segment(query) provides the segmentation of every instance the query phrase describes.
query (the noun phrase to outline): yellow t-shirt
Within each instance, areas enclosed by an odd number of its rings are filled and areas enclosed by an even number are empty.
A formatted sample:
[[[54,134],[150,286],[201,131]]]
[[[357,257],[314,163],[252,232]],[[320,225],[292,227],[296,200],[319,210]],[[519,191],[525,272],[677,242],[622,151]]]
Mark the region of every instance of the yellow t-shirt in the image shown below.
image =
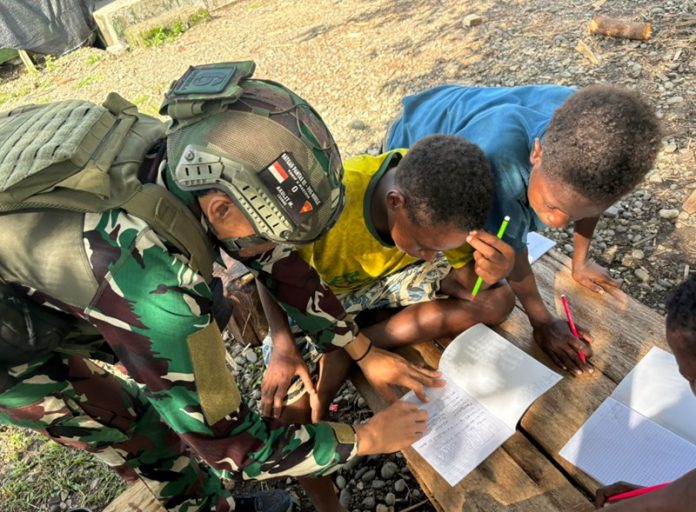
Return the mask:
[[[321,238],[313,243],[299,248],[299,253],[303,259],[315,269],[334,292],[343,293],[358,289],[383,277],[398,271],[418,260],[392,245],[387,245],[379,236],[373,224],[369,211],[375,187],[386,171],[396,165],[408,150],[398,149],[391,152],[376,156],[364,155],[347,160],[344,164],[344,182],[346,193],[345,206],[336,224]],[[472,260],[472,249],[468,244],[458,249],[445,252],[446,257],[453,267],[458,268],[465,265]]]

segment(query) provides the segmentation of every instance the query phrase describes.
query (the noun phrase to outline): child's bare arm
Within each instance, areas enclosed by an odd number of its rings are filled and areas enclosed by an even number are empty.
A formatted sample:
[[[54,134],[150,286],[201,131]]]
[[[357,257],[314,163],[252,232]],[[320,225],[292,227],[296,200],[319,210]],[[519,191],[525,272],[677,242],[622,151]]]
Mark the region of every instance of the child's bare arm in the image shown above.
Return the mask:
[[[610,512],[692,512],[696,499],[696,470],[693,470],[667,486],[643,495],[610,504],[606,503],[609,496],[628,490],[630,488],[620,488],[615,484],[597,490],[597,498],[595,503],[598,508],[604,507]]]

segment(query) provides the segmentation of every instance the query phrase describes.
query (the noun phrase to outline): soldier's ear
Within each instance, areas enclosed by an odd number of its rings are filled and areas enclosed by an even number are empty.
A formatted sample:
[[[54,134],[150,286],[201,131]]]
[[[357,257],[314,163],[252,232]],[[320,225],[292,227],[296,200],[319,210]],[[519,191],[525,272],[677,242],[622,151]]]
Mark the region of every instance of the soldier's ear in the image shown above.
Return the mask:
[[[198,198],[203,213],[210,222],[214,225],[224,224],[233,213],[236,213],[236,207],[229,196],[219,191],[214,191]]]

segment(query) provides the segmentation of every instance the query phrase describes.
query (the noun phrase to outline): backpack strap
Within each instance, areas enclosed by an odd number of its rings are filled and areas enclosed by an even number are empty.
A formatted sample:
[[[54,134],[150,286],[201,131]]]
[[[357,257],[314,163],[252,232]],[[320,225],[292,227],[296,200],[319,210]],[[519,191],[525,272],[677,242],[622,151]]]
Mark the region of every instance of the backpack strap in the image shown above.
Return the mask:
[[[120,207],[135,216],[144,220],[159,234],[189,257],[191,267],[204,276],[206,282],[210,283],[212,279],[212,270],[213,264],[216,259],[216,253],[208,236],[205,232],[200,222],[186,205],[164,188],[154,184],[144,184],[141,190]]]

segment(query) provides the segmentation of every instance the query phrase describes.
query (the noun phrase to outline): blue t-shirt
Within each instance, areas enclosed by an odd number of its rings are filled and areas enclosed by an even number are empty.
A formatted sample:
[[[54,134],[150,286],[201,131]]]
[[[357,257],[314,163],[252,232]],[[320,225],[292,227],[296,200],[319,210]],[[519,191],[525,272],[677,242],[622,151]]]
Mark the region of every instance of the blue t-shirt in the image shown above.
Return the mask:
[[[410,147],[419,139],[429,135],[444,134],[460,136],[479,146],[488,158],[494,174],[495,186],[494,203],[485,225],[487,231],[496,233],[505,215],[512,218],[503,239],[519,252],[526,248],[527,232],[542,230],[545,226],[528,203],[527,190],[531,170],[530,155],[536,138],[542,138],[553,112],[576,90],[560,86],[484,87],[465,87],[457,85],[443,85],[403,99],[403,114],[389,129],[385,143],[385,150]]]

